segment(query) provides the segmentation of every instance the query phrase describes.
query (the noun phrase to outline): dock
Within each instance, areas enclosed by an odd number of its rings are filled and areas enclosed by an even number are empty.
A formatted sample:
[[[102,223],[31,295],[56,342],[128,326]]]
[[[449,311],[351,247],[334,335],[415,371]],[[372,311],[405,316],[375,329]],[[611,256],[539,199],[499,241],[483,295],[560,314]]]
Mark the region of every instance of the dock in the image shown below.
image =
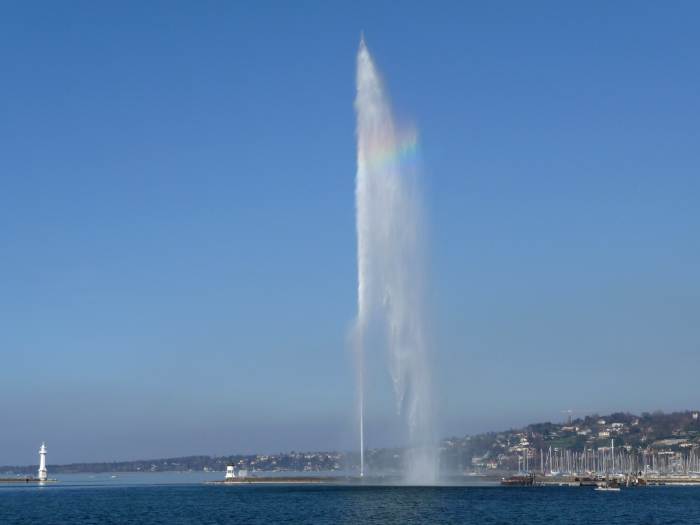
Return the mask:
[[[536,487],[557,486],[562,487],[594,487],[612,483],[618,486],[625,487],[668,486],[700,486],[700,477],[696,476],[619,476],[561,476],[553,477],[530,474],[531,475],[518,475],[501,479],[501,486]]]
[[[39,484],[56,482],[56,479],[49,479],[41,480],[37,478],[33,477],[14,477],[12,478],[0,478],[0,483],[7,484]]]

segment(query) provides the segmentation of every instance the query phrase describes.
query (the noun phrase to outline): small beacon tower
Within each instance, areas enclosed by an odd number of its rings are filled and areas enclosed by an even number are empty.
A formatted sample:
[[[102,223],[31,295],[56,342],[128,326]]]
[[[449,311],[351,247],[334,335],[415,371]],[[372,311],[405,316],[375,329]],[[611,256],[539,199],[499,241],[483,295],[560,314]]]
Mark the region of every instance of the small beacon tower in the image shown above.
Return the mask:
[[[38,479],[41,481],[46,481],[47,479],[46,459],[47,449],[45,443],[42,443],[41,448],[40,446],[39,453],[40,458],[38,473]]]
[[[233,465],[228,465],[227,468],[225,476],[225,480],[235,479],[236,477]]]

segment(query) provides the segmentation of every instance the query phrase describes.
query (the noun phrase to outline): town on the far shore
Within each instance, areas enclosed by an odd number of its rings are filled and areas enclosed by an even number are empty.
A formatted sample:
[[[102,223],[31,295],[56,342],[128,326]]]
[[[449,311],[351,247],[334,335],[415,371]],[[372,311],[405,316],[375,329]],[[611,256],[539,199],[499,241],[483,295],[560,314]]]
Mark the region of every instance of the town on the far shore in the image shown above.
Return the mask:
[[[531,424],[523,428],[443,439],[440,443],[440,469],[443,474],[451,476],[474,476],[495,477],[517,473],[536,473],[547,476],[571,475],[587,472],[601,475],[626,472],[665,475],[700,475],[700,411],[642,413],[638,415],[620,412],[602,416],[595,414],[580,416],[569,411],[563,422]],[[312,452],[293,451],[273,454],[214,456],[202,455],[148,460],[61,464],[50,466],[52,474],[91,472],[149,472],[184,471],[225,472],[228,467],[245,474],[281,472],[334,473],[342,472],[351,475],[359,470],[359,454],[355,452],[318,451]],[[389,475],[401,473],[406,450],[399,448],[377,448],[367,450],[365,459],[368,472]],[[23,466],[0,466],[0,475],[35,475],[38,467],[34,464]]]

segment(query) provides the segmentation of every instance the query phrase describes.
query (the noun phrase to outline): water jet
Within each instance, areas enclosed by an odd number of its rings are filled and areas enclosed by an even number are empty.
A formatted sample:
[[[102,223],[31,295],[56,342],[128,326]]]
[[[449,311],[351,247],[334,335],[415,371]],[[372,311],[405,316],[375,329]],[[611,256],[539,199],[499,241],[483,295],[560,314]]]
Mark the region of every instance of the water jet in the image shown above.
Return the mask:
[[[360,441],[360,477],[365,474],[364,454],[365,440],[365,355],[369,333],[381,333],[381,345],[388,350],[389,373],[392,381],[397,412],[401,414],[406,426],[408,450],[405,479],[406,483],[431,484],[437,480],[437,454],[432,406],[432,389],[429,363],[425,308],[426,282],[423,208],[416,164],[417,134],[414,128],[398,126],[394,118],[386,89],[362,36],[358,52],[355,107],[357,122],[356,225],[357,232],[358,308],[353,337],[357,363]]]

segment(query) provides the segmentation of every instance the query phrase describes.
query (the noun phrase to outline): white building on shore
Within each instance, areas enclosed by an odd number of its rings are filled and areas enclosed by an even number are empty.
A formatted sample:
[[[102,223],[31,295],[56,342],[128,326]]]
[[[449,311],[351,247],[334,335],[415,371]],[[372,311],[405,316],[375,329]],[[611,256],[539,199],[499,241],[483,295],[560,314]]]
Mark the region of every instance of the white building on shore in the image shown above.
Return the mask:
[[[47,479],[46,459],[47,449],[45,443],[42,444],[39,450],[39,456],[40,462],[39,460],[38,479],[41,481],[46,481]]]

